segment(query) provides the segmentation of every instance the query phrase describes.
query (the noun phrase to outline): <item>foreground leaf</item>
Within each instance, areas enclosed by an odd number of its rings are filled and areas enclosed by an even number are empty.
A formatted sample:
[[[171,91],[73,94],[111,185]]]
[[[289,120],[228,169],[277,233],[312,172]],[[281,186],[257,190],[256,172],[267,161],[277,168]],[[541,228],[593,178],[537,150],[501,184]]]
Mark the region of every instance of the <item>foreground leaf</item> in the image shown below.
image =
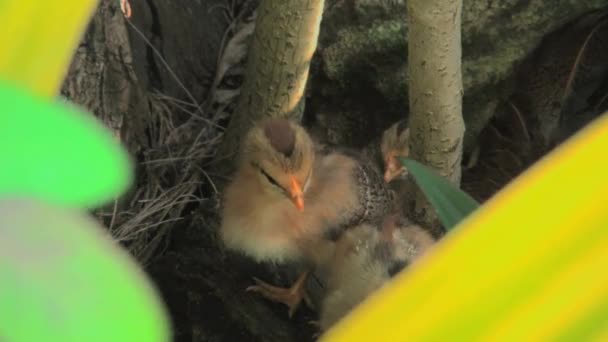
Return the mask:
[[[112,241],[103,228],[84,214],[30,200],[5,199],[0,199],[0,323],[0,340],[15,342],[27,341],[98,342],[140,341],[145,342],[168,341],[168,327],[165,313],[154,290],[142,272],[123,250]]]
[[[9,195],[33,197],[53,203],[75,207],[83,207],[88,208],[98,206],[121,194],[132,181],[131,166],[126,153],[106,129],[90,114],[81,112],[65,103],[51,102],[44,98],[33,96],[26,90],[13,88],[11,84],[0,82],[0,146],[0,196]]]
[[[324,336],[324,341],[548,341],[560,340],[567,341],[605,340],[608,334],[608,213],[604,199],[608,191],[608,163],[598,161],[608,151],[608,114],[604,115],[521,175],[463,222],[462,229],[456,229],[437,244],[434,250],[357,308]]]
[[[411,159],[405,158],[400,158],[400,162],[405,166],[425,195],[437,212],[439,218],[446,230],[449,231],[475,210],[479,207],[479,203],[475,201],[472,197],[444,178],[429,168]]]

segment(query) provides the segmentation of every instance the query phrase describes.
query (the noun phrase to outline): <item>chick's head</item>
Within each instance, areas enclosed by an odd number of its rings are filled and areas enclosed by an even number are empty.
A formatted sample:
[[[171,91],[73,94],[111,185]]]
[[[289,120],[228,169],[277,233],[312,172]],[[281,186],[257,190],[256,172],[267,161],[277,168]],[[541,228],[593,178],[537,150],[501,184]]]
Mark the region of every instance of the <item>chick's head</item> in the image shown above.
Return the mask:
[[[384,162],[384,179],[387,183],[398,177],[406,175],[407,171],[403,165],[399,162],[398,157],[408,157],[409,153],[410,129],[406,127],[407,123],[405,119],[393,124],[393,125],[385,131],[382,137],[381,150]]]
[[[298,210],[304,210],[304,196],[311,180],[314,160],[314,148],[312,140],[303,127],[285,119],[271,118],[262,121],[251,129],[244,141],[241,157],[241,167],[255,175],[254,181],[259,182],[262,190],[272,196],[282,196],[292,201]]]

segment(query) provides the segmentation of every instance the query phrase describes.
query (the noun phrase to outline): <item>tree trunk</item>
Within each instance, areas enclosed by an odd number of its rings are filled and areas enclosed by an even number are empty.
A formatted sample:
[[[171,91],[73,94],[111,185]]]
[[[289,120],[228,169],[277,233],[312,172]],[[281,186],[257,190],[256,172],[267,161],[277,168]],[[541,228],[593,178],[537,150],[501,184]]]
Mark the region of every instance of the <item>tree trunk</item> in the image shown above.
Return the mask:
[[[264,117],[284,117],[301,121],[304,105],[304,93],[309,72],[309,66],[316,48],[320,25],[325,0],[284,0],[280,1],[262,0],[257,10],[256,26],[249,52],[244,81],[235,112],[226,130],[225,136],[215,159],[233,160],[232,156],[237,153],[241,139],[252,123]],[[233,165],[226,165],[226,171],[230,172]]]
[[[456,184],[460,184],[464,123],[462,115],[461,36],[461,22],[462,0],[408,0],[409,39],[408,56],[410,115],[409,120],[411,135],[411,157],[438,171],[440,174]],[[420,191],[416,191],[412,213],[417,220],[432,228],[438,227],[438,220],[434,210]]]

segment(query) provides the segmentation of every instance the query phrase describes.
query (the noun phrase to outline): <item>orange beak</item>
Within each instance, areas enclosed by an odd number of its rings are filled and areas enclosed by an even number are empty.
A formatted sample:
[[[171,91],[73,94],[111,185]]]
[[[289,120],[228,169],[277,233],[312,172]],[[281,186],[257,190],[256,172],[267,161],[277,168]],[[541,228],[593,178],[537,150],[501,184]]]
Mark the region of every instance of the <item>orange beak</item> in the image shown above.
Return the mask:
[[[304,209],[304,196],[303,194],[301,185],[299,183],[295,178],[296,177],[291,177],[291,188],[290,186],[291,199],[294,204],[299,211],[303,211]]]
[[[405,173],[405,169],[398,161],[395,157],[391,156],[386,159],[385,163],[385,167],[384,180],[387,183],[391,182],[392,180],[401,175]]]

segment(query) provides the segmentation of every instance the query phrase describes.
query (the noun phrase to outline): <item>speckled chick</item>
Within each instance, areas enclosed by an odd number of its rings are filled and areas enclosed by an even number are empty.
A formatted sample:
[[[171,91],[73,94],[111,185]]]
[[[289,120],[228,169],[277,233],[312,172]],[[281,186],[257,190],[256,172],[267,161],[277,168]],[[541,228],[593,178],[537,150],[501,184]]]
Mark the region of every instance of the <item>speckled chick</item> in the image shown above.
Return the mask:
[[[249,132],[243,142],[237,171],[232,182],[224,189],[222,221],[219,233],[223,242],[228,248],[239,252],[259,262],[273,262],[277,263],[306,262],[312,269],[331,254],[327,238],[336,237],[342,229],[364,222],[378,222],[388,211],[391,199],[388,190],[381,177],[374,169],[351,155],[334,151],[322,151],[316,147],[310,137],[300,125],[284,119],[266,119],[256,124]],[[287,304],[291,315],[302,298],[303,284],[309,272],[305,272],[290,289],[281,289],[257,280],[258,285],[250,288],[273,300]]]
[[[399,271],[419,258],[431,248],[435,242],[432,236],[420,227],[398,217],[397,215],[391,215],[385,221],[380,231],[374,226],[367,224],[363,224],[346,231],[336,243],[333,257],[326,266],[328,275],[326,291],[321,304],[319,325],[322,332],[326,331],[371,294],[383,286]]]

